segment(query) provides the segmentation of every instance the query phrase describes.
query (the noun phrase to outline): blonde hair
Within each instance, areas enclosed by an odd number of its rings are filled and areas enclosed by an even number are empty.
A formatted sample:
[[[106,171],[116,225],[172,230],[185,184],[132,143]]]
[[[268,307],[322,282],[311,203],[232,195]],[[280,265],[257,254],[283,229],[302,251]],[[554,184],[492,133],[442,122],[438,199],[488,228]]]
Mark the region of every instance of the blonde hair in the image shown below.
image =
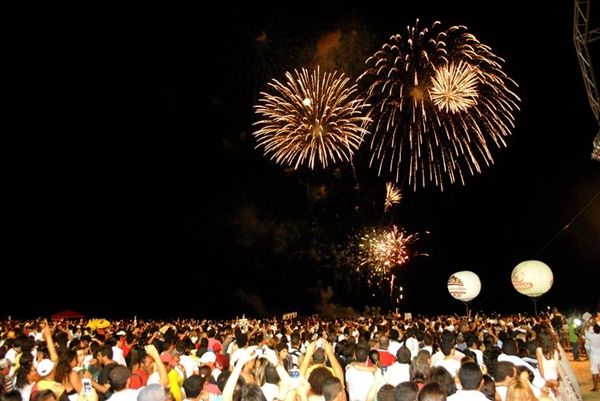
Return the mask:
[[[529,383],[521,378],[517,378],[512,381],[508,387],[506,395],[506,401],[536,401],[538,400],[533,391]]]

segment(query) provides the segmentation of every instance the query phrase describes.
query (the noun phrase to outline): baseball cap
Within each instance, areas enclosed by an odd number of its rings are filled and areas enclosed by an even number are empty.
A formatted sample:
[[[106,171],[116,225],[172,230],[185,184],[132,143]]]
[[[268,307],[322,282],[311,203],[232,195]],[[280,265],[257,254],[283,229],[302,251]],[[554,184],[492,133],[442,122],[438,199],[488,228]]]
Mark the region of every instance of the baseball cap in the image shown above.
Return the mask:
[[[38,364],[36,369],[38,374],[43,377],[49,375],[52,371],[55,365],[54,362],[49,359],[42,359]]]
[[[145,386],[141,388],[137,396],[137,401],[167,401],[167,393],[161,384],[156,383],[150,384]]]
[[[212,352],[208,351],[204,352],[200,358],[199,357],[199,362],[203,364],[210,363],[214,363],[216,360],[216,354]]]

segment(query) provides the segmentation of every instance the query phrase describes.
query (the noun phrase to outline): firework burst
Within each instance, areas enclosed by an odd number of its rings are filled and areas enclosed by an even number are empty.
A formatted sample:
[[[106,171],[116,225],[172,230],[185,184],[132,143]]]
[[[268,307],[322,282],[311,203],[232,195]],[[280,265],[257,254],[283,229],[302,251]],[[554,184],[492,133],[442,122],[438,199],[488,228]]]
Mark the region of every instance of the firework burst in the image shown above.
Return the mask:
[[[254,124],[261,127],[253,133],[258,142],[257,148],[263,146],[265,155],[269,155],[276,163],[297,168],[301,165],[305,164],[312,169],[319,164],[324,168],[330,163],[351,160],[353,154],[360,145],[365,134],[368,120],[362,110],[367,106],[362,98],[356,96],[357,86],[349,83],[350,79],[342,73],[321,72],[318,68],[311,72],[305,69],[293,73],[287,72],[285,83],[274,80],[268,84],[275,94],[263,92],[255,109],[262,119]]]
[[[386,196],[384,206],[384,213],[389,208],[391,208],[393,204],[398,204],[401,200],[402,196],[400,191],[393,183],[389,182],[386,185]]]
[[[443,31],[438,21],[429,28],[408,27],[407,36],[395,35],[366,61],[367,69],[358,79],[369,81],[367,102],[373,106],[368,115],[372,118],[371,165],[378,164],[378,173],[389,172],[398,183],[406,175],[413,190],[432,183],[443,190],[445,183],[465,182],[465,174],[481,173],[482,165],[488,166],[494,163],[489,146],[506,147],[505,139],[514,127],[514,112],[519,109],[519,99],[514,90],[518,85],[501,70],[502,59],[493,54],[490,48],[480,42],[462,26],[455,26]]]
[[[361,236],[358,245],[360,265],[358,269],[368,269],[368,281],[370,282],[377,278],[381,278],[387,275],[395,267],[401,266],[409,260],[410,254],[409,245],[413,243],[419,238],[418,234],[409,234],[394,224],[391,228],[375,229],[371,229]]]

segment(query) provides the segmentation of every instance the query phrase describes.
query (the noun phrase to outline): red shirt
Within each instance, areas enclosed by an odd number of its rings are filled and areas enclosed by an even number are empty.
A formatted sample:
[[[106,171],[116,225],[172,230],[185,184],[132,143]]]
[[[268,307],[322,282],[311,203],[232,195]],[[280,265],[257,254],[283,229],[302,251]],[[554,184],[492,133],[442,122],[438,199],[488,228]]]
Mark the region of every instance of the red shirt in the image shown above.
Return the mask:
[[[131,377],[130,380],[130,384],[129,388],[134,389],[138,389],[146,385],[149,376],[143,369],[139,368],[133,372]]]
[[[378,349],[379,356],[379,360],[381,365],[386,367],[392,365],[396,360],[396,358],[390,353],[386,350]]]

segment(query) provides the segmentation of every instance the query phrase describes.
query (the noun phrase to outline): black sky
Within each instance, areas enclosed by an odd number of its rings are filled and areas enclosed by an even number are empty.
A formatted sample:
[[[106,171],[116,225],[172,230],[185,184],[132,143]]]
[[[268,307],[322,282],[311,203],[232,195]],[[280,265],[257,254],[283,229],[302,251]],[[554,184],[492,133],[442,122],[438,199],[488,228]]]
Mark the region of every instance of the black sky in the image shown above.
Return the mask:
[[[429,1],[390,7],[383,2],[368,2],[356,7],[300,3],[292,13],[258,4],[239,9],[230,4],[215,4],[215,11],[180,9],[137,10],[133,13],[108,12],[106,18],[91,14],[41,30],[19,53],[24,61],[16,61],[12,108],[18,122],[10,135],[16,138],[16,146],[4,148],[8,159],[5,218],[8,234],[4,292],[10,295],[0,308],[3,315],[34,316],[68,308],[103,316],[229,316],[298,310],[308,313],[318,310],[320,288],[333,287],[331,303],[361,310],[368,302],[389,306],[389,300],[351,277],[340,255],[347,241],[363,227],[393,222],[423,234],[417,248],[430,255],[415,257],[398,274],[405,290],[401,310],[426,313],[463,312],[463,305],[449,296],[445,283],[452,272],[471,269],[481,277],[483,287],[473,309],[532,312],[531,302],[512,288],[509,277],[514,266],[522,260],[540,259],[554,270],[555,284],[539,303],[588,311],[598,306],[600,294],[600,196],[600,164],[589,159],[597,127],[586,97],[572,39],[572,2],[540,6],[536,11],[514,0],[493,3]],[[255,119],[252,107],[269,74],[310,65],[317,41],[326,32],[357,33],[359,51],[338,60],[350,74],[360,70],[360,51],[370,54],[392,34],[401,33],[419,17],[424,25],[440,19],[445,25],[464,25],[505,61],[504,70],[520,85],[521,108],[507,149],[493,149],[496,165],[446,191],[404,192],[404,201],[390,214],[381,214],[385,181],[369,169],[364,150],[355,157],[357,183],[349,165],[337,165],[325,171],[288,171],[263,157],[250,133]],[[254,39],[265,30],[269,46],[258,47]]]

